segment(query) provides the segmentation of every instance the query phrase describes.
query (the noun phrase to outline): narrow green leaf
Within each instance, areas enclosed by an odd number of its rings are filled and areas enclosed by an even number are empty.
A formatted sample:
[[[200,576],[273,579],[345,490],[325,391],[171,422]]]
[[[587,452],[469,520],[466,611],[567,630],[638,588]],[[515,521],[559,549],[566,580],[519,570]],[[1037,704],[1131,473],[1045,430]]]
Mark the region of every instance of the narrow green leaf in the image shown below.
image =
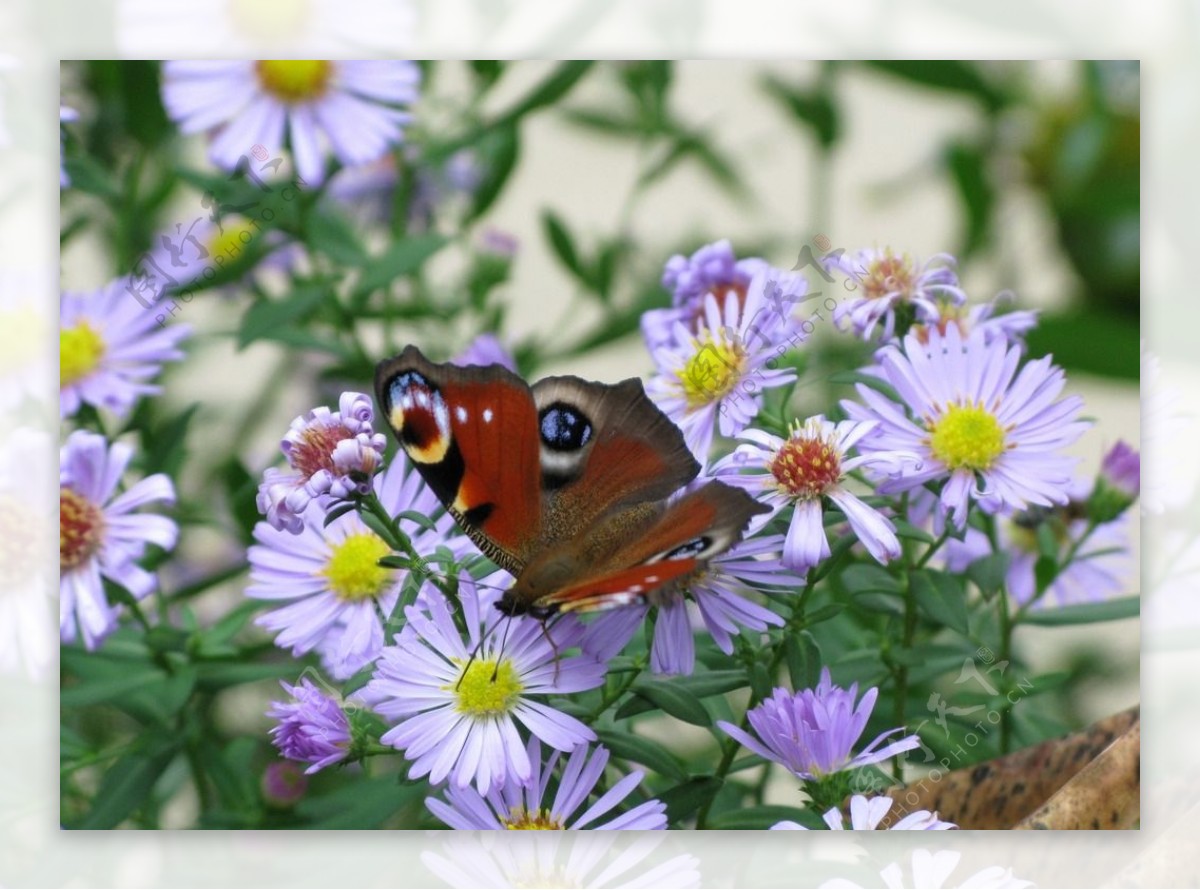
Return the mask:
[[[544,210],[541,216],[541,220],[544,234],[555,255],[563,266],[578,279],[587,283],[587,279],[572,237],[565,224],[559,216],[550,210]]]
[[[299,286],[283,299],[261,299],[252,305],[243,317],[239,327],[237,340],[239,349],[293,322],[301,320],[310,314],[325,301],[337,299],[326,286],[311,284]]]
[[[985,598],[989,599],[993,597],[1005,583],[1010,560],[1009,554],[1005,552],[1000,552],[983,557],[972,562],[967,568],[966,572],[967,578],[977,586]]]
[[[678,782],[686,782],[688,775],[681,762],[666,747],[655,741],[626,732],[615,730],[597,730],[597,735],[600,743],[607,747],[613,756],[643,765],[654,772]]]
[[[657,795],[658,799],[666,805],[669,823],[677,824],[689,817],[715,796],[722,786],[722,781],[712,777],[697,777],[675,786]]]
[[[120,757],[105,774],[93,799],[93,808],[72,828],[89,830],[114,828],[131,815],[151,793],[156,782],[174,758],[177,748],[173,741],[151,752],[136,752]]]
[[[1120,620],[1136,617],[1140,614],[1140,596],[1134,595],[1093,603],[1085,603],[1054,607],[1048,607],[1028,612],[1021,622],[1041,626],[1058,626],[1093,623]]]
[[[937,623],[948,627],[964,635],[969,633],[968,616],[964,591],[958,578],[941,571],[923,570],[910,575],[910,583],[919,608],[926,617]]]
[[[821,649],[814,636],[809,631],[802,631],[787,638],[785,642],[785,658],[794,691],[814,687],[819,683],[822,660]]]
[[[891,400],[898,403],[903,404],[903,400],[892,386],[884,380],[858,371],[839,371],[828,376],[827,381],[832,384],[851,385],[860,384],[879,392]]]
[[[840,575],[841,582],[850,594],[857,595],[868,592],[885,593],[899,595],[902,591],[900,580],[881,566],[872,564],[855,564],[846,568]]]
[[[402,239],[391,245],[382,255],[370,259],[364,264],[361,277],[356,287],[357,293],[369,293],[388,286],[395,280],[418,270],[426,261],[449,243],[449,239],[439,234],[425,234]]]
[[[681,686],[665,681],[640,680],[633,685],[632,690],[635,698],[639,696],[664,712],[682,721],[706,728],[711,726],[712,720],[701,701],[694,695]],[[615,715],[617,719],[624,719],[624,705]]]
[[[716,816],[710,821],[708,827],[714,830],[764,830],[781,821],[790,821],[806,824],[810,823],[812,813],[803,809],[779,805],[761,805],[727,811]]]
[[[340,265],[349,266],[358,266],[365,262],[368,255],[351,225],[343,216],[331,210],[324,209],[312,214],[308,221],[306,244],[315,251],[323,253]]]
[[[1052,556],[1042,555],[1037,558],[1034,566],[1034,570],[1037,594],[1042,594],[1056,578],[1059,570],[1057,560]]]

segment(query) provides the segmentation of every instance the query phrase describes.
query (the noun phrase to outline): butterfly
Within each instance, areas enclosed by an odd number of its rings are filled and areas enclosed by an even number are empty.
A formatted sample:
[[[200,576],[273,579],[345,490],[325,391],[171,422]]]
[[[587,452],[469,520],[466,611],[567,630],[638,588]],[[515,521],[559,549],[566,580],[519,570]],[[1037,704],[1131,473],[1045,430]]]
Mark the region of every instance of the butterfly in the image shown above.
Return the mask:
[[[738,542],[753,516],[769,510],[744,491],[714,480],[667,501],[697,476],[700,466],[686,446],[682,433],[647,397],[640,380],[632,378],[610,385],[569,376],[547,377],[532,385],[500,365],[462,367],[430,362],[411,344],[398,356],[378,363],[375,376],[377,403],[401,446],[438,498],[483,553],[517,578],[496,604],[502,613],[545,619],[562,612],[590,612],[643,603],[658,605],[668,600],[680,581]]]

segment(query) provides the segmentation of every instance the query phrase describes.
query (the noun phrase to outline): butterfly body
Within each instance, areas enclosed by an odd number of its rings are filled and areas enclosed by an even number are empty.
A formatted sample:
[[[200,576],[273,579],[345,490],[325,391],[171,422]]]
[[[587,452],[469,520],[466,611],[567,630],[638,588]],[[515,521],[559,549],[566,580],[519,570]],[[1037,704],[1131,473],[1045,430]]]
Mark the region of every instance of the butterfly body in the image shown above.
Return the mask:
[[[706,561],[736,543],[753,515],[767,510],[743,491],[711,481],[669,502],[669,498],[694,479],[700,470],[677,427],[649,400],[637,378],[607,385],[569,376],[545,378],[531,386],[502,366],[466,367],[430,362],[412,345],[398,356],[378,364],[375,381],[378,404],[404,450],[435,493],[482,552],[517,578],[497,605],[505,614],[546,617],[560,611],[594,611],[638,603],[657,603]]]

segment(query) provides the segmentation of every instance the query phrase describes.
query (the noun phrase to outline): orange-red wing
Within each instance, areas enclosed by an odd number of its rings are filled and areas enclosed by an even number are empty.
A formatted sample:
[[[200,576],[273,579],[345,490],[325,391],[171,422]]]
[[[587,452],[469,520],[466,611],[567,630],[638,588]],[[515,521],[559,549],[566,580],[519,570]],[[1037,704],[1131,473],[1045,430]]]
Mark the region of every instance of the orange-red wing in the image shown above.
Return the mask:
[[[556,606],[560,612],[582,612],[599,611],[646,602],[653,592],[694,570],[698,564],[696,559],[687,558],[640,565],[621,571],[596,577],[564,589],[540,600],[537,605],[541,608]]]
[[[542,517],[540,460],[536,410],[530,389],[520,378],[500,366],[468,367],[430,363],[415,346],[409,346],[397,357],[379,364],[375,373],[377,402],[402,447],[427,483],[481,550],[503,568],[517,574],[540,545]]]

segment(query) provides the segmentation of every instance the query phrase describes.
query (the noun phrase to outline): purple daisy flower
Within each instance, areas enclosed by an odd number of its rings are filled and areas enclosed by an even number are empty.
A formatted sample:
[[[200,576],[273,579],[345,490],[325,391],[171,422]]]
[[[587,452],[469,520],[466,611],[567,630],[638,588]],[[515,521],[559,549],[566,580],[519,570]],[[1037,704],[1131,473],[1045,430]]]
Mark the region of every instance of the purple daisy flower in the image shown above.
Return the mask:
[[[964,339],[976,332],[988,343],[1000,341],[1010,345],[1024,344],[1025,335],[1037,325],[1037,312],[1025,310],[1012,311],[996,314],[1004,301],[1004,294],[989,302],[968,306],[963,303],[939,298],[935,302],[936,314],[927,316],[911,325],[906,333],[915,334],[921,342],[927,343],[931,330],[944,337],[949,326],[955,325]]]
[[[414,62],[401,60],[357,61],[331,60],[239,60],[231,61],[175,61],[164,63],[162,94],[167,113],[185,133],[213,132],[208,154],[214,165],[232,171],[254,146],[262,146],[274,157],[284,146],[285,130],[299,180],[316,187],[325,179],[325,156],[330,149],[343,166],[352,166],[376,160],[402,141],[404,127],[411,119],[411,114],[397,106],[411,105],[417,98],[421,71]]]
[[[903,731],[903,727],[883,732],[857,755],[851,754],[869,719],[878,695],[878,687],[869,688],[856,707],[857,682],[847,690],[833,685],[828,668],[823,668],[818,686],[794,694],[778,687],[772,696],[748,712],[747,717],[758,738],[727,722],[719,721],[718,726],[742,745],[765,759],[780,763],[802,779],[814,780],[833,773],[881,762],[893,756],[921,746],[917,735],[908,735],[878,747],[891,734]]]
[[[771,271],[756,273],[743,297],[731,290],[721,302],[712,292],[704,297],[703,314],[693,329],[676,320],[673,330],[673,342],[662,345],[653,353],[658,370],[645,389],[667,416],[678,424],[691,451],[704,463],[718,427],[723,436],[735,436],[746,427],[762,407],[762,391],[795,382],[795,369],[773,367],[792,344],[801,343],[805,335],[791,329],[788,320],[790,305],[800,299],[787,293],[802,294],[806,284],[801,276]]]
[[[328,672],[339,681],[347,679],[379,656],[384,644],[384,625],[380,615],[391,615],[407,574],[404,570],[379,566],[379,560],[393,551],[355,512],[348,512],[327,524],[323,512],[306,511],[298,534],[280,530],[265,522],[258,523],[253,534],[258,543],[248,550],[252,581],[246,592],[248,597],[284,603],[256,619],[256,624],[277,633],[275,644],[300,655],[317,649]],[[402,454],[398,455],[387,471],[374,477],[374,490],[391,516],[411,510],[431,517],[441,512],[439,503],[417,472],[411,472]],[[448,546],[456,555],[469,544],[458,532],[452,517],[443,513],[434,527],[412,532],[411,539],[416,552],[428,554],[440,546]]]
[[[898,255],[887,249],[862,249],[851,254],[838,251],[823,258],[826,268],[843,272],[855,285],[852,290],[862,290],[856,296],[841,303],[834,312],[834,322],[842,327],[847,321],[858,336],[869,340],[876,326],[882,321],[882,340],[889,340],[898,333],[896,329],[897,311],[909,309],[917,320],[936,321],[939,317],[938,299],[944,303],[959,304],[965,302],[966,296],[960,287],[954,267],[954,258],[947,254],[939,254],[923,263],[907,254]]]
[[[1141,481],[1141,464],[1139,452],[1120,439],[1105,455],[1087,505],[1089,517],[1098,522],[1109,522],[1124,513],[1139,496]]]
[[[406,611],[407,624],[394,645],[384,650],[373,678],[360,694],[378,714],[397,723],[380,740],[400,750],[411,763],[410,778],[427,776],[434,785],[448,778],[460,789],[474,783],[481,795],[509,782],[528,782],[534,770],[517,730],[518,722],[537,738],[559,751],[571,751],[581,743],[595,741],[595,733],[579,720],[536,700],[537,696],[578,692],[598,687],[604,680],[604,665],[589,656],[559,657],[558,653],[579,644],[584,628],[575,620],[561,619],[547,629],[533,619],[505,617],[493,607],[499,592],[476,593],[476,583],[465,573],[460,580],[460,599],[468,633],[464,641],[444,596],[432,593]]]
[[[273,701],[266,715],[279,721],[270,731],[272,742],[285,758],[311,764],[304,773],[312,774],[347,757],[352,737],[349,721],[340,704],[305,677],[295,686],[280,682],[292,700],[285,702]]]
[[[1074,494],[1080,495],[1064,507],[1049,510],[1038,508],[998,518],[997,535],[999,548],[1010,556],[1005,580],[1008,592],[1015,603],[1024,605],[1035,600],[1037,592],[1035,566],[1040,554],[1038,527],[1048,523],[1058,547],[1057,555],[1060,560],[1077,547],[1071,562],[1050,584],[1035,606],[1042,607],[1052,598],[1060,605],[1100,601],[1127,591],[1131,566],[1129,515],[1096,525],[1084,543],[1079,544],[1090,524],[1084,516],[1087,499],[1086,485],[1075,485]],[[975,528],[968,528],[962,540],[947,540],[946,565],[952,572],[963,572],[973,562],[993,553],[988,536]]]
[[[850,458],[849,451],[879,425],[872,421],[844,421],[834,424],[819,415],[794,426],[787,440],[755,429],[745,430],[740,437],[748,441],[714,466],[713,474],[723,482],[741,487],[773,509],[772,517],[790,505],[794,506],[783,551],[783,564],[802,574],[831,554],[823,519],[826,498],[844,513],[851,528],[875,560],[885,564],[902,551],[892,521],[845,488],[846,475],[860,466],[869,466],[886,475],[896,474],[918,461],[914,454],[880,449]]]
[[[891,798],[884,796],[869,798],[862,795],[853,795],[850,804],[851,830],[877,830],[893,804]],[[919,810],[908,814],[890,826],[886,830],[945,830],[958,829],[956,824],[939,820],[937,812]],[[836,806],[824,813],[823,819],[831,830],[845,830],[843,814]],[[783,821],[771,826],[771,830],[808,830],[803,826],[790,821]]]
[[[664,346],[676,343],[675,324],[680,323],[690,331],[695,332],[697,323],[703,317],[706,296],[712,293],[722,305],[727,296],[732,294],[741,301],[745,300],[754,275],[769,268],[765,260],[758,258],[736,259],[729,240],[721,240],[701,247],[689,257],[679,254],[672,256],[664,266],[661,285],[672,293],[672,304],[669,308],[649,310],[642,315],[641,328],[648,348],[652,353]]]
[[[62,293],[60,307],[60,416],[73,416],[84,402],[124,416],[141,395],[159,393],[160,387],[145,382],[158,374],[163,363],[183,359],[178,345],[191,331],[184,325],[165,326],[126,289],[126,279],[122,278],[110,283],[98,292],[83,294]]]
[[[373,429],[374,410],[371,398],[361,393],[347,392],[340,397],[338,412],[332,412],[324,405],[295,418],[280,444],[292,471],[269,468],[265,471],[257,496],[258,508],[272,527],[299,535],[304,527],[302,516],[313,499],[320,498],[325,506],[329,501],[365,494],[371,490],[372,478],[382,465],[386,440],[382,433],[375,433]]]
[[[877,487],[882,495],[919,489],[931,482],[944,482],[939,501],[956,527],[964,527],[969,501],[976,500],[989,512],[1066,503],[1075,459],[1059,453],[1091,426],[1076,419],[1083,400],[1077,396],[1058,399],[1065,384],[1064,372],[1047,357],[1026,363],[1018,372],[1022,348],[999,341],[988,343],[979,334],[964,339],[956,327],[950,327],[944,337],[933,335],[926,346],[914,334],[905,338],[903,351],[895,346],[884,347],[880,361],[882,376],[899,392],[903,406],[862,383],[856,388],[866,406],[847,401],[841,403],[852,420],[878,420],[880,424],[858,443],[860,454],[900,451],[918,455],[918,463],[903,473],[883,479]]]
[[[572,830],[588,828],[595,830],[662,830],[666,828],[665,805],[656,800],[647,801],[600,824],[592,824],[616,807],[633,792],[644,776],[641,771],[631,772],[606,791],[589,807],[580,811],[602,777],[610,755],[606,748],[581,745],[573,750],[564,764],[558,786],[551,801],[547,800],[549,784],[561,753],[552,750],[544,766],[542,747],[536,738],[530,737],[526,753],[532,768],[529,779],[523,782],[509,782],[500,787],[494,786],[484,795],[470,787],[449,786],[445,792],[445,799],[427,798],[426,805],[443,823],[456,830]]]
[[[174,547],[179,530],[175,522],[163,516],[133,513],[137,508],[153,503],[173,504],[176,496],[170,479],[161,473],[149,476],[115,497],[117,487],[133,454],[131,447],[120,443],[109,444],[102,435],[80,430],[71,434],[60,452],[60,636],[67,643],[81,636],[87,649],[95,649],[117,625],[118,608],[107,602],[102,579],[106,578],[126,589],[135,599],[143,599],[157,588],[156,577],[136,564],[150,543],[168,551]]]

